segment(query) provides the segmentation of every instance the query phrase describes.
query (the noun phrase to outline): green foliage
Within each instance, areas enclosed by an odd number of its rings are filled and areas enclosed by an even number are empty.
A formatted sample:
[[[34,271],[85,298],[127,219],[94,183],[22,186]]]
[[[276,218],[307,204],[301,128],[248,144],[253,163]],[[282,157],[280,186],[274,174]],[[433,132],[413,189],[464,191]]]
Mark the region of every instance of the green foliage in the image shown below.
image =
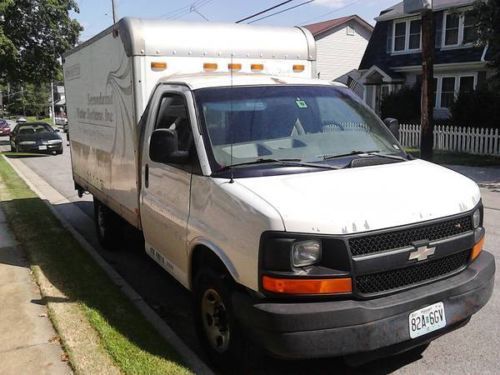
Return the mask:
[[[381,117],[386,118],[390,117],[398,119],[400,123],[403,122],[420,122],[420,107],[421,95],[420,86],[416,85],[412,87],[404,87],[398,91],[390,94],[385,97],[381,104]]]
[[[460,126],[466,126],[484,128],[500,128],[500,123],[498,119],[500,118],[500,93],[494,89],[486,87],[482,87],[477,90],[470,93],[460,93],[456,100],[452,105],[450,109],[453,123]]]
[[[490,58],[492,66],[496,69],[497,73],[493,82],[489,83],[500,89],[500,0],[477,0],[473,9],[474,14],[477,20],[477,25],[480,42],[485,45],[488,44],[489,52],[492,57]]]
[[[10,113],[36,116],[41,115],[46,115],[48,111],[50,91],[48,84],[25,84],[21,91],[21,87],[14,88],[18,94],[12,96],[7,104],[7,108]]]
[[[61,78],[61,65],[59,61],[61,55],[77,44],[79,32],[83,29],[77,21],[69,17],[69,11],[79,12],[76,0],[0,0],[0,14],[4,17],[0,18],[0,75],[11,82],[47,82],[53,79]]]

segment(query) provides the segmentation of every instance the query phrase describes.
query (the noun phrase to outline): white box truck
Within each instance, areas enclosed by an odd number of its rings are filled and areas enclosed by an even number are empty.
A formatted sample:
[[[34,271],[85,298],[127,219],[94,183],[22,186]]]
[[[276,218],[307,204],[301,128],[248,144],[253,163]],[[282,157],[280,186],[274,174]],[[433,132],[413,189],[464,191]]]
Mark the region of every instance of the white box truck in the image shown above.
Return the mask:
[[[143,232],[146,252],[184,286],[193,292],[197,330],[210,358],[218,365],[238,364],[248,339],[283,359],[356,355],[383,355],[425,346],[432,340],[467,323],[492,295],[495,267],[493,255],[482,250],[484,241],[483,212],[479,188],[474,182],[450,170],[409,156],[381,120],[345,86],[315,79],[315,41],[306,29],[208,23],[184,23],[126,18],[67,54],[64,62],[73,174],[76,190],[94,195],[97,235],[104,247],[118,244],[119,224],[122,218]]]

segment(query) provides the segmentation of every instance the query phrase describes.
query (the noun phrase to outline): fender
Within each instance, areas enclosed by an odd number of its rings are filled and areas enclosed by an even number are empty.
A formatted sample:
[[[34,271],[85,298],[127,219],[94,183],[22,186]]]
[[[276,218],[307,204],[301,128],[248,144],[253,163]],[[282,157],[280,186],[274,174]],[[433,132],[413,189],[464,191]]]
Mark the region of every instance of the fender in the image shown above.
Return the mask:
[[[189,282],[189,288],[192,289],[192,258],[194,250],[197,246],[203,246],[210,250],[219,258],[235,281],[239,283],[239,274],[234,265],[232,261],[230,260],[222,249],[208,239],[200,237],[195,237],[197,238],[192,239],[188,245],[189,272],[188,278]]]

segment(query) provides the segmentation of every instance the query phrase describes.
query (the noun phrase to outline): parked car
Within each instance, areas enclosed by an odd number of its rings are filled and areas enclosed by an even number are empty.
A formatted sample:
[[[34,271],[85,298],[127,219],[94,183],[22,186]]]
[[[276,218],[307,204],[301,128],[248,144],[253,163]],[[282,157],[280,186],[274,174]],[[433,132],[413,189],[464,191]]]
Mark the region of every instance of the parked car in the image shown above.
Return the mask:
[[[9,125],[6,120],[2,119],[0,119],[0,136],[9,136],[11,132],[10,126]]]
[[[63,117],[55,117],[55,124],[58,126],[64,126],[68,122],[67,118]]]
[[[58,154],[62,154],[63,152],[62,140],[57,130],[54,130],[49,124],[41,122],[18,124],[10,134],[10,143],[12,152],[36,152]]]
[[[17,124],[25,123],[27,122],[26,118],[22,117],[18,117],[16,121]]]

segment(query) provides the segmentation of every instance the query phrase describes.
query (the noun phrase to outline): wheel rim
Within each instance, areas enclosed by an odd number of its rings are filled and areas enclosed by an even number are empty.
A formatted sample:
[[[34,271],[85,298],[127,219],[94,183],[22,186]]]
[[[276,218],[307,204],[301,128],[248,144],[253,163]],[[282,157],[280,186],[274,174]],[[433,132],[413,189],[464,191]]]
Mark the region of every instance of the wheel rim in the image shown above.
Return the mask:
[[[227,310],[219,293],[213,289],[207,289],[202,298],[201,311],[204,329],[210,346],[219,353],[226,351],[229,345],[230,335],[229,325],[227,319]]]
[[[105,215],[104,213],[101,205],[98,205],[97,210],[97,221],[99,233],[102,236],[100,237],[104,237],[105,233]]]

